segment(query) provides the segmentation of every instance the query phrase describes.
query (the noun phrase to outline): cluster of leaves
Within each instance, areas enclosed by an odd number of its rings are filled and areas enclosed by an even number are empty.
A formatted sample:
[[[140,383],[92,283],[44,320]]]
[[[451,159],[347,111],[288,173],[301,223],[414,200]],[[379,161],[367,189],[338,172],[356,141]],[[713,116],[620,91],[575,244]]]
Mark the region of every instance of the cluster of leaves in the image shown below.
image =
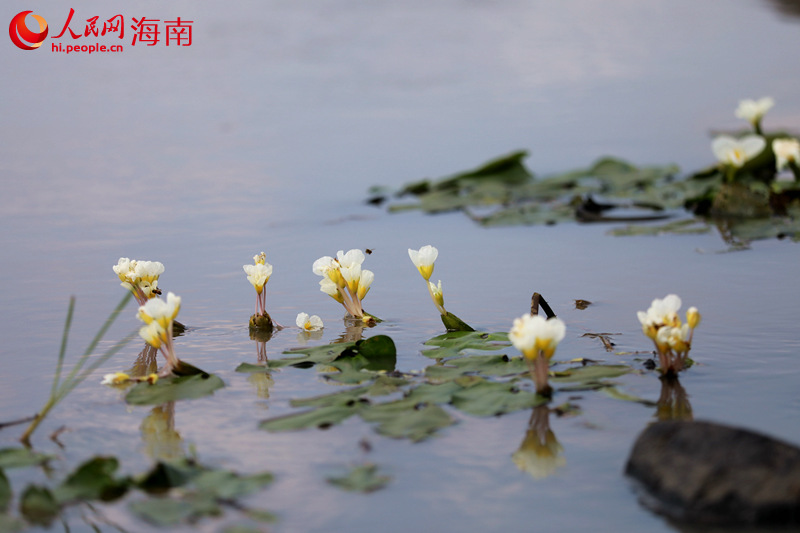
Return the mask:
[[[59,516],[64,508],[80,503],[115,501],[135,489],[145,496],[131,503],[130,508],[140,518],[158,526],[166,526],[195,521],[206,516],[221,516],[225,505],[241,510],[250,520],[271,521],[275,518],[271,513],[242,507],[236,500],[260,490],[270,484],[273,478],[269,473],[241,475],[225,470],[208,468],[188,458],[173,462],[160,462],[140,476],[117,476],[118,460],[113,457],[94,457],[80,465],[59,484],[51,488],[30,484],[21,494],[19,500],[20,518],[12,516],[10,508],[13,497],[11,486],[2,469],[43,465],[52,458],[23,448],[0,449],[0,531],[18,531],[26,528],[26,523],[47,527]]]
[[[324,429],[357,415],[364,421],[373,425],[379,434],[395,438],[405,438],[415,442],[431,437],[441,429],[454,424],[456,420],[444,406],[450,406],[464,413],[475,416],[495,416],[540,405],[548,401],[531,390],[526,363],[519,356],[511,357],[505,352],[510,346],[506,333],[454,331],[427,340],[423,355],[436,361],[419,374],[405,374],[394,370],[395,351],[394,344],[389,337],[381,335],[357,342],[302,348],[288,352],[292,357],[270,361],[268,367],[277,368],[291,366],[305,368],[316,365],[325,366],[324,378],[337,382],[356,386],[329,394],[308,398],[291,400],[291,405],[302,411],[262,421],[259,428],[271,431],[288,431],[315,427]],[[577,366],[567,366],[553,376],[552,383],[563,390],[595,390],[615,386],[609,379],[632,371],[628,365],[584,365],[582,360]]]
[[[482,226],[553,224],[566,221],[595,222],[638,222],[665,219],[677,214],[673,210],[684,208],[696,215],[710,216],[712,221],[727,225],[722,236],[743,241],[786,235],[800,240],[800,185],[796,182],[773,182],[775,159],[770,149],[764,155],[751,161],[741,174],[746,177],[733,184],[726,183],[723,171],[715,166],[682,179],[678,177],[679,170],[675,165],[638,167],[622,160],[608,157],[600,159],[589,167],[537,179],[522,162],[528,152],[518,151],[495,159],[477,168],[435,180],[427,179],[407,184],[393,195],[399,199],[413,197],[413,201],[398,200],[389,205],[390,212],[418,209],[430,214],[461,211]],[[711,225],[684,220],[654,227],[650,225],[633,226],[614,233],[618,235],[670,233],[696,233],[710,231]],[[370,202],[378,204],[388,199],[391,193],[374,188]],[[774,215],[781,217],[777,220],[766,218]],[[771,177],[765,174],[771,168]]]

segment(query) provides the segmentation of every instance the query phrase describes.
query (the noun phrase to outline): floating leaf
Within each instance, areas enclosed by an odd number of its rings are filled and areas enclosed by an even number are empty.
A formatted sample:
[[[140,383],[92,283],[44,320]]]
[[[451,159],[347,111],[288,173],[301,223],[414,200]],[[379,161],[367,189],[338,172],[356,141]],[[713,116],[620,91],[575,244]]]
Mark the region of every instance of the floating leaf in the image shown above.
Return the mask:
[[[210,395],[215,391],[225,386],[224,382],[217,375],[202,373],[188,376],[164,378],[153,384],[142,382],[136,384],[127,394],[125,399],[128,404],[135,405],[160,405],[164,403],[173,401],[198,398]]]
[[[603,393],[615,399],[637,403],[639,403],[649,407],[653,407],[657,406],[657,402],[645,399],[625,393],[621,392],[618,388],[612,386],[610,387],[605,387],[601,389]]]
[[[0,512],[0,531],[8,533],[14,533],[23,531],[26,527],[26,525],[23,521],[9,515]]]
[[[665,224],[647,225],[629,225],[622,228],[616,228],[609,231],[608,233],[615,236],[654,235],[671,234],[683,235],[688,234],[701,234],[708,233],[711,228],[705,221],[692,218],[670,222]]]
[[[186,501],[169,499],[153,498],[147,500],[137,501],[130,504],[130,509],[137,515],[144,520],[157,526],[173,526],[187,521],[196,514],[196,509],[192,504]]]
[[[383,404],[379,406],[374,406],[368,409],[364,409],[360,414],[365,421],[379,424],[376,428],[377,432],[388,437],[399,438],[407,438],[415,442],[423,440],[431,436],[440,429],[454,424],[455,420],[443,409],[437,405],[420,405],[415,408],[394,411],[386,408],[389,404]]]
[[[349,491],[355,492],[368,493],[378,490],[386,486],[392,478],[390,476],[380,474],[377,465],[371,464],[366,464],[353,467],[345,476],[339,477],[328,477],[327,481],[331,484]]]
[[[495,333],[456,331],[437,336],[429,340],[424,344],[427,346],[436,346],[436,348],[422,351],[422,355],[430,358],[439,359],[445,359],[464,355],[468,350],[491,351],[496,351],[510,346],[506,333]]]
[[[20,512],[28,522],[38,525],[48,527],[59,513],[60,507],[53,495],[47,488],[31,485],[22,493],[20,504]]]
[[[148,472],[140,477],[136,482],[138,488],[150,493],[162,493],[176,487],[181,487],[185,485],[202,472],[202,468],[193,462],[186,460],[166,462],[160,461]]]
[[[242,373],[262,373],[269,372],[270,368],[267,364],[255,364],[243,362],[236,367],[235,372]]]
[[[16,468],[25,467],[43,464],[52,457],[35,452],[25,448],[4,448],[0,450],[0,468]]]
[[[231,500],[251,494],[262,489],[273,481],[274,477],[271,473],[265,472],[247,476],[243,476],[226,470],[213,470],[203,472],[192,481],[195,489],[212,495],[216,498],[223,500]]]
[[[532,392],[520,390],[515,383],[499,383],[484,381],[454,394],[452,402],[453,406],[464,412],[477,416],[495,416],[518,410],[530,408],[547,403],[548,400]]]
[[[485,376],[509,376],[527,372],[528,368],[522,358],[510,358],[504,355],[478,355],[451,359],[440,365],[428,366],[425,370],[426,376],[431,379],[440,380],[452,379],[467,374],[479,374]]]
[[[126,493],[130,484],[131,479],[115,479],[113,475],[118,467],[118,460],[113,457],[95,457],[80,465],[60,486],[55,489],[54,496],[57,501],[62,504],[69,502],[83,500],[94,500],[111,501],[120,497]]]
[[[333,361],[340,356],[342,352],[352,347],[356,343],[341,343],[311,347],[303,347],[283,352],[285,354],[299,354],[299,356],[268,361],[269,368],[279,368],[287,366],[311,366],[315,364],[327,364]]]
[[[259,425],[259,429],[275,432],[299,430],[313,427],[324,429],[339,423],[360,411],[363,407],[362,402],[354,402],[349,405],[335,405],[322,407],[309,411],[281,416],[263,421]]]
[[[619,377],[632,371],[632,368],[626,365],[585,365],[556,372],[554,377],[550,378],[553,383],[559,383],[592,382],[603,379]]]

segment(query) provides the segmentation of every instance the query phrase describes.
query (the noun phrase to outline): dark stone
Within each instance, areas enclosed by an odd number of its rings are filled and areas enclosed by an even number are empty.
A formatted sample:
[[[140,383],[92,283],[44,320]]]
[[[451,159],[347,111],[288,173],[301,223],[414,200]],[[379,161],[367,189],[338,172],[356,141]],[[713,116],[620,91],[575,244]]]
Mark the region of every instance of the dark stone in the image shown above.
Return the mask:
[[[667,421],[653,423],[644,430],[635,443],[627,463],[625,473],[637,481],[643,490],[642,502],[656,511],[678,521],[701,524],[779,525],[800,525],[800,448],[751,431],[701,421]]]

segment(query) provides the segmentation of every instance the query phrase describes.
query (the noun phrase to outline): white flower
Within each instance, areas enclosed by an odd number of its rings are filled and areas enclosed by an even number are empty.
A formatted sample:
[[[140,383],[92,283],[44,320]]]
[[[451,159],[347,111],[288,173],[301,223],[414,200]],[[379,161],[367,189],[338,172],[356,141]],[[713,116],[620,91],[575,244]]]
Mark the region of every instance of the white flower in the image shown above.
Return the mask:
[[[253,257],[254,261],[254,264],[264,264],[266,261],[266,256],[265,252],[262,251],[261,253],[256,255]]]
[[[800,164],[800,142],[796,139],[774,139],[772,146],[776,159],[776,167],[779,172],[788,165],[790,161],[798,165]]]
[[[100,384],[107,385],[120,385],[125,383],[130,380],[130,376],[124,373],[120,372],[105,374]]]
[[[323,278],[319,283],[320,287],[320,291],[324,292],[340,303],[342,303],[343,299],[338,287],[337,284],[328,278]]]
[[[438,308],[443,308],[443,298],[442,283],[440,279],[437,285],[432,282],[428,281],[429,287],[429,291],[434,302]]]
[[[426,281],[429,281],[430,278],[434,269],[434,263],[438,256],[438,249],[430,245],[426,245],[418,250],[408,249],[409,256],[415,266]]]
[[[158,322],[153,321],[139,329],[139,336],[146,341],[151,346],[157,349],[165,342],[167,342],[167,330],[161,326]]]
[[[515,319],[512,328],[509,333],[509,338],[514,346],[528,358],[535,359],[541,352],[548,360],[552,357],[558,344],[565,336],[566,327],[563,321],[557,318],[547,319],[541,316],[527,314]]]
[[[266,283],[268,282],[274,268],[268,263],[257,263],[253,265],[243,265],[243,269],[247,275],[248,281],[255,287],[258,294],[261,294]]]
[[[763,137],[756,135],[747,135],[738,140],[729,136],[723,135],[716,138],[712,143],[712,151],[719,161],[737,168],[741,167],[749,160],[760,154],[766,146],[766,142]]]
[[[349,268],[355,265],[360,265],[365,261],[365,256],[363,252],[359,249],[350,249],[346,254],[341,250],[337,252],[337,260],[343,269],[345,268]]]
[[[151,299],[139,308],[138,316],[146,325],[154,322],[158,323],[164,330],[169,330],[172,323],[180,310],[181,298],[173,293],[169,291],[166,301],[156,298]]]
[[[298,313],[296,320],[296,325],[300,328],[306,331],[315,331],[323,328],[323,323],[320,317],[316,315],[309,316],[307,313]]]
[[[125,282],[129,281],[128,276],[135,269],[136,261],[132,261],[128,258],[121,258],[118,260],[118,264],[112,267],[113,271],[118,275],[120,281]]]
[[[758,100],[747,99],[741,100],[735,112],[735,116],[738,118],[745,119],[754,125],[759,122],[766,112],[774,106],[774,100],[770,97],[766,97]]]
[[[152,283],[158,279],[165,269],[163,264],[159,262],[147,261],[137,261],[134,268],[135,275],[142,280]]]
[[[687,323],[691,329],[695,329],[699,324],[701,320],[701,316],[697,308],[693,306],[688,309],[686,313],[686,317]]]
[[[370,287],[374,280],[374,273],[371,271],[364,268],[361,272],[360,278],[358,284],[358,288],[357,295],[358,299],[362,301],[368,292]]]
[[[663,299],[654,299],[646,312],[638,311],[637,315],[642,325],[646,327],[651,326],[659,327],[663,325],[674,325],[680,321],[677,313],[682,304],[680,297],[674,294],[669,294]]]
[[[348,266],[342,266],[340,270],[342,277],[350,292],[354,294],[358,292],[358,286],[362,272],[361,264],[353,262],[348,264]]]

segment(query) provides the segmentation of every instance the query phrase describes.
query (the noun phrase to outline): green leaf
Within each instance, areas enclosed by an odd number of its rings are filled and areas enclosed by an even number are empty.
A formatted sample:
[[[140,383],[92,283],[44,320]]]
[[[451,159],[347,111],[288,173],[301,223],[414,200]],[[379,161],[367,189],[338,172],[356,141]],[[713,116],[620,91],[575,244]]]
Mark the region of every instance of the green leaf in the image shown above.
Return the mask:
[[[549,380],[554,383],[590,383],[603,379],[619,377],[632,371],[632,368],[626,365],[587,365],[568,369],[554,373],[556,375]]]
[[[362,410],[364,404],[357,401],[349,405],[335,405],[327,406],[299,413],[286,415],[262,421],[259,425],[259,429],[275,432],[290,431],[316,427],[322,429],[326,429],[331,426],[339,423]]]
[[[440,380],[449,380],[467,374],[478,374],[484,376],[510,376],[528,372],[528,368],[524,361],[518,357],[509,359],[507,355],[478,355],[451,359],[440,365],[430,365],[425,370],[426,375],[429,379]]]
[[[20,512],[27,521],[33,524],[48,527],[59,513],[60,508],[53,495],[47,488],[31,485],[22,493],[20,504]]]
[[[84,500],[93,500],[112,501],[125,494],[131,481],[130,479],[115,479],[113,475],[118,467],[118,460],[113,457],[95,457],[80,465],[74,472],[70,474],[54,492],[55,499],[61,504],[73,501]]]
[[[266,472],[247,476],[242,476],[233,472],[223,470],[205,471],[194,479],[193,483],[197,490],[213,495],[215,498],[223,500],[232,500],[259,491],[272,482],[274,478],[272,474]]]
[[[444,359],[461,356],[471,350],[486,351],[495,351],[507,348],[510,344],[506,333],[494,333],[457,331],[443,334],[428,340],[424,345],[429,346],[436,346],[436,348],[421,351],[422,355],[435,359]]]
[[[499,383],[483,381],[454,394],[452,404],[460,410],[475,416],[495,416],[518,410],[529,408],[547,403],[547,399],[530,392],[520,390],[515,383]]]
[[[181,487],[187,484],[198,475],[203,472],[203,468],[191,461],[184,459],[185,460],[170,462],[159,462],[148,472],[138,478],[136,482],[137,487],[145,492],[154,493],[162,493],[176,487]]]
[[[283,352],[285,354],[299,354],[299,356],[268,361],[269,368],[279,368],[287,366],[311,366],[315,364],[327,364],[333,361],[341,355],[344,351],[353,347],[355,343],[350,342],[311,347],[303,347]]]
[[[611,386],[602,388],[601,391],[612,398],[620,400],[643,404],[644,405],[650,407],[657,407],[657,402],[645,399],[622,392],[615,387]]]
[[[225,386],[224,382],[217,376],[212,374],[203,373],[188,376],[159,379],[154,385],[144,382],[137,383],[127,394],[125,399],[128,404],[135,405],[160,405],[164,403],[173,401],[198,398],[210,395],[215,391]]]
[[[262,373],[269,372],[270,368],[267,364],[254,364],[243,362],[236,367],[235,372],[242,373]]]
[[[253,509],[245,509],[245,515],[249,518],[256,521],[267,523],[273,523],[278,520],[278,516],[271,512],[265,510]],[[258,529],[255,533],[260,533],[264,531],[262,529]]]
[[[9,482],[2,469],[0,469],[0,516],[6,512],[12,499],[13,495],[10,483]]]
[[[0,468],[16,468],[25,467],[43,464],[51,458],[50,456],[34,452],[26,448],[4,448],[0,450]]]
[[[365,421],[377,423],[376,431],[383,435],[395,438],[407,438],[415,442],[423,440],[431,436],[440,429],[454,424],[455,420],[443,409],[437,405],[425,404],[409,409],[407,400],[401,400],[398,405],[399,409],[391,409],[391,404],[384,404],[367,409],[363,409],[360,414]]]
[[[343,355],[351,355],[351,351],[361,356],[367,361],[362,368],[373,371],[391,371],[395,369],[396,361],[396,348],[392,339],[385,335],[380,335],[357,341],[350,351],[345,352]]]
[[[293,399],[289,402],[292,407],[322,407],[353,404],[358,401],[369,392],[369,386],[362,386],[338,391],[338,392],[301,399]]]
[[[146,500],[137,501],[130,504],[130,509],[142,519],[154,525],[163,527],[177,525],[190,519],[196,514],[195,506],[186,501],[163,498],[151,498]]]
[[[377,465],[371,464],[366,464],[353,467],[346,475],[339,477],[328,477],[327,480],[330,484],[352,492],[369,493],[380,489],[386,486],[391,480],[390,476],[380,474]]]
[[[447,312],[446,315],[441,315],[441,319],[447,331],[465,331],[469,332],[476,330],[467,324],[454,314]]]

